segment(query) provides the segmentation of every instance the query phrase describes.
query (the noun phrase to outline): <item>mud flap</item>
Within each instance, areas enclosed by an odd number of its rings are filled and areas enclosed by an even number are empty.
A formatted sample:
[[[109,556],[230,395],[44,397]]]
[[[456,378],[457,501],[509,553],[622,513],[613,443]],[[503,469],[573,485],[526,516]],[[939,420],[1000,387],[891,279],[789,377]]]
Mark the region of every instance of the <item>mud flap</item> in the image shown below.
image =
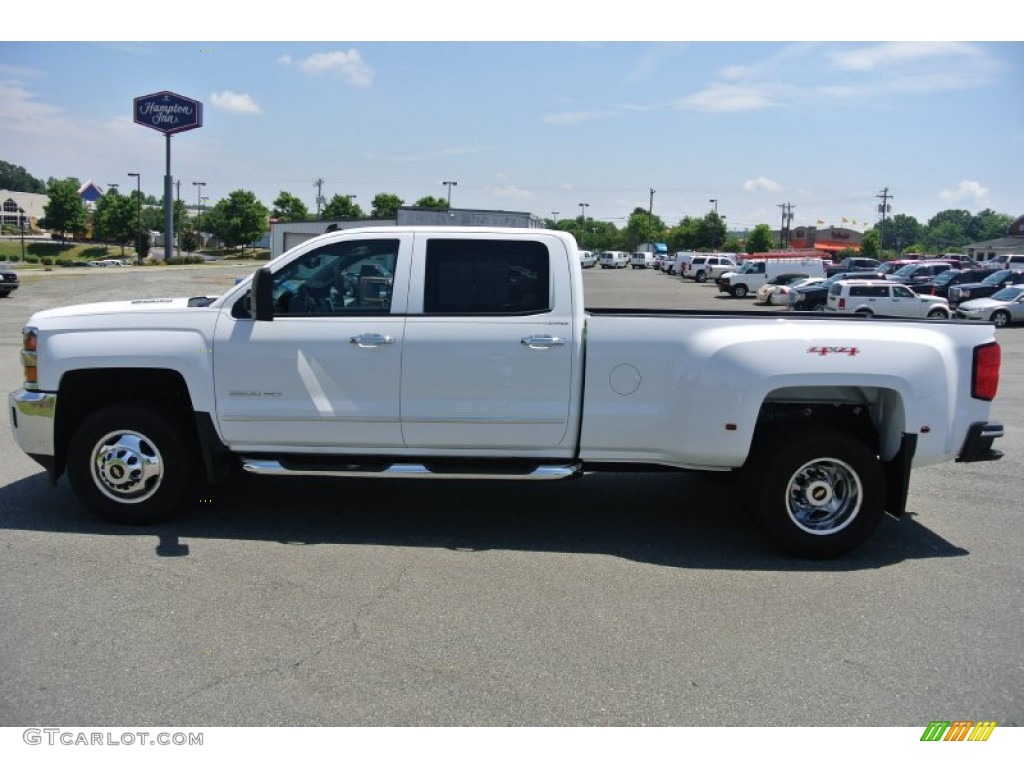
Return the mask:
[[[912,460],[915,455],[918,437],[916,434],[904,433],[899,450],[889,462],[881,462],[886,482],[886,512],[894,517],[899,517],[905,512],[909,486]]]

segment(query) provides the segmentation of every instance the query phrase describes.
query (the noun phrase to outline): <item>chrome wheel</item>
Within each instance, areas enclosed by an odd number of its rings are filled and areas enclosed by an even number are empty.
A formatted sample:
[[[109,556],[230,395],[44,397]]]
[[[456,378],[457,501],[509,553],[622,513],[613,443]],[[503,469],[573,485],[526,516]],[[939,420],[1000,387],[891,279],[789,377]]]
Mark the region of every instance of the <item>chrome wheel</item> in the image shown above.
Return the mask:
[[[850,465],[838,459],[830,458],[818,458],[803,464],[791,477],[787,485],[785,504],[789,517],[796,526],[805,532],[816,535],[828,535],[838,532],[847,526],[857,517],[863,498],[863,489],[858,475]]]
[[[157,493],[163,480],[164,466],[161,454],[153,442],[143,434],[130,431],[115,431],[105,435],[95,444],[90,463],[92,478],[97,488],[107,497],[117,502],[133,504],[145,501]]]

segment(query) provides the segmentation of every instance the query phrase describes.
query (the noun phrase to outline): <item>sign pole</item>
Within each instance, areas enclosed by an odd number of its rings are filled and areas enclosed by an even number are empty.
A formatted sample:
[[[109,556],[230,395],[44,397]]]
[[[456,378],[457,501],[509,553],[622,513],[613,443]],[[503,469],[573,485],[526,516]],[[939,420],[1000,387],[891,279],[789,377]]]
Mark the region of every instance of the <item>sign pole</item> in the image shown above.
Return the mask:
[[[174,228],[173,223],[173,179],[171,173],[171,133],[165,136],[166,142],[166,170],[164,180],[164,223],[165,227],[164,240],[164,255],[165,263],[169,261],[173,254]]]
[[[165,134],[166,146],[166,167],[164,179],[164,255],[165,262],[172,257],[175,234],[174,225],[173,179],[171,171],[171,138],[173,134],[195,129],[202,126],[202,102],[167,91],[162,91],[133,99],[134,122]]]

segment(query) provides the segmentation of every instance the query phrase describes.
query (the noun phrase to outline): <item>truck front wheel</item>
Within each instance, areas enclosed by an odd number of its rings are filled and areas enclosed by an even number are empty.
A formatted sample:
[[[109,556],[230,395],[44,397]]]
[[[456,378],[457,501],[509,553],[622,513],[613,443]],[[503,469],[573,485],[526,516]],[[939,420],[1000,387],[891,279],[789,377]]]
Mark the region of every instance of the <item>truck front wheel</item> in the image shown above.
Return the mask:
[[[187,442],[167,417],[157,411],[145,407],[132,405],[104,407],[85,419],[68,442],[67,471],[72,488],[85,506],[102,518],[116,523],[138,525],[161,522],[174,515],[189,489],[193,473]]]
[[[748,290],[746,285],[742,284],[738,284],[731,289],[731,293],[733,297],[738,298],[743,298],[747,296]]]
[[[757,447],[749,463],[754,475],[754,510],[756,519],[773,541],[785,551],[801,557],[824,558],[846,554],[864,542],[878,526],[884,513],[885,499],[885,479],[879,459],[865,443],[846,432],[829,428],[803,430],[766,441]]]

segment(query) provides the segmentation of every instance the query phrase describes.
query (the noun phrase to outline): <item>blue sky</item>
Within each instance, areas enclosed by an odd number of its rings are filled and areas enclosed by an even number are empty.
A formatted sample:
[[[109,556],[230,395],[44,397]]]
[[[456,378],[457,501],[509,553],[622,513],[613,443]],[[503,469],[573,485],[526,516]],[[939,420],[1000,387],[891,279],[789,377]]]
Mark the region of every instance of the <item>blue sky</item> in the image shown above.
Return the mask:
[[[237,188],[252,190],[269,207],[281,189],[297,195],[314,209],[315,179],[324,179],[323,195],[352,194],[366,211],[377,192],[398,193],[408,204],[425,195],[445,196],[444,180],[455,180],[452,205],[573,216],[588,202],[587,215],[621,225],[636,206],[647,208],[654,188],[654,212],[669,223],[708,212],[713,197],[732,230],[779,222],[779,204],[792,204],[795,224],[874,223],[881,190],[888,187],[893,213],[911,214],[923,222],[946,207],[1024,214],[1020,167],[1024,155],[1023,44],[1016,42],[711,42],[472,41],[496,36],[467,28],[463,40],[437,41],[437,27],[404,30],[404,41],[382,41],[380,28],[353,29],[353,39],[310,43],[274,21],[250,35],[290,41],[17,41],[0,43],[0,157],[43,179],[52,176],[134,185],[125,173],[141,171],[144,192],[162,194],[164,137],[132,122],[132,98],[168,89],[204,104],[204,126],[172,139],[172,171],[187,202],[194,203],[197,179],[213,201]],[[55,37],[96,37],[71,21]],[[593,36],[611,39],[614,26]],[[345,25],[329,23],[334,38]]]

